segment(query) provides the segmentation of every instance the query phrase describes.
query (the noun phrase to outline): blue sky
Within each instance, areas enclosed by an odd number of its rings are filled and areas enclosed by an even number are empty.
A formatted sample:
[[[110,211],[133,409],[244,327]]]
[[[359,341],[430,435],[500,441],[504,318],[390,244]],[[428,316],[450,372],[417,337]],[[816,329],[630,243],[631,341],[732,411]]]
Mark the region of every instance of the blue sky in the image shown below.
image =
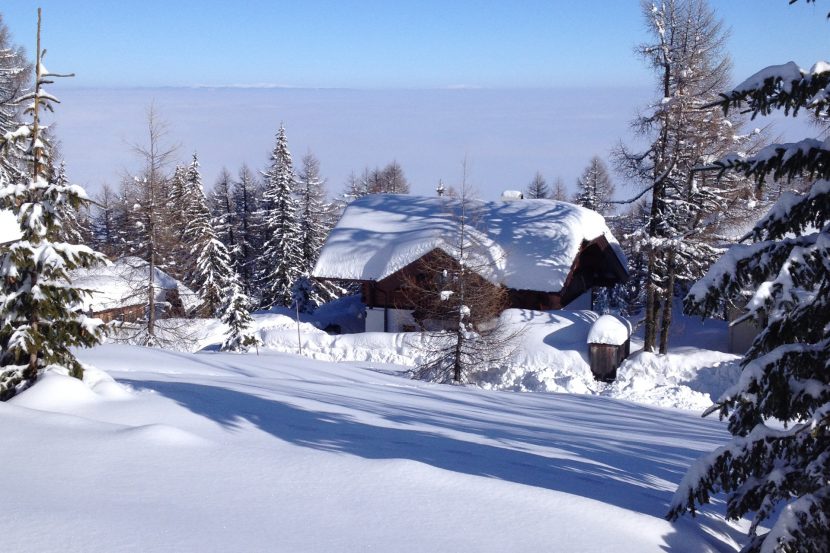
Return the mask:
[[[468,0],[407,2],[399,1],[163,1],[3,0],[0,10],[16,41],[33,52],[37,4],[44,8],[44,44],[50,51],[45,64],[54,71],[73,71],[77,76],[50,87],[63,101],[55,117],[70,176],[94,192],[104,181],[114,184],[137,163],[129,146],[143,140],[146,107],[154,101],[185,161],[194,150],[200,154],[206,185],[211,186],[223,165],[234,173],[243,162],[257,170],[265,165],[279,122],[285,122],[290,146],[298,160],[308,150],[318,155],[331,192],[340,192],[350,171],[383,165],[394,159],[401,163],[416,193],[431,193],[440,178],[451,184],[461,176],[460,161],[467,157],[471,180],[484,198],[495,198],[502,189],[524,187],[538,169],[550,181],[559,176],[571,187],[593,154],[605,157],[619,141],[632,142],[628,122],[653,96],[653,77],[634,53],[634,46],[647,39],[638,0],[485,2]],[[803,66],[830,57],[830,26],[827,3],[787,5],[787,0],[723,0],[710,2],[732,32],[727,48],[735,63],[734,77],[740,80],[766,65],[794,60]],[[295,87],[288,90],[259,90],[260,85]],[[192,88],[201,85],[239,87],[226,89]],[[630,193],[619,183],[620,194]]]
[[[0,9],[19,43],[33,45],[36,5],[44,8],[44,32],[53,65],[71,67],[78,75],[72,86],[167,86],[265,84],[307,87],[418,88],[465,86],[496,87],[544,87],[601,85],[630,86],[650,77],[632,53],[633,46],[644,39],[642,18],[637,0],[524,0],[520,2],[473,0],[369,1],[300,1],[248,0],[241,2],[206,0],[130,1],[4,0]],[[755,70],[759,59],[778,64],[791,59],[808,66],[830,43],[825,6],[801,3],[789,7],[786,0],[719,0],[711,3],[732,30],[730,45],[738,76]]]

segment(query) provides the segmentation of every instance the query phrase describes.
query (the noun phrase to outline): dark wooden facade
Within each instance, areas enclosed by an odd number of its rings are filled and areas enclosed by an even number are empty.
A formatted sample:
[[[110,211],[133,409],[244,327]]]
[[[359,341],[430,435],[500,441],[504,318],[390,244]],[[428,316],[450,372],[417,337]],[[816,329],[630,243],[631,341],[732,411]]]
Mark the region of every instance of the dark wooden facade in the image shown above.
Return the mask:
[[[121,306],[114,308],[98,311],[93,311],[92,316],[102,319],[106,324],[113,321],[134,322],[145,318],[145,304],[139,304],[137,305]]]

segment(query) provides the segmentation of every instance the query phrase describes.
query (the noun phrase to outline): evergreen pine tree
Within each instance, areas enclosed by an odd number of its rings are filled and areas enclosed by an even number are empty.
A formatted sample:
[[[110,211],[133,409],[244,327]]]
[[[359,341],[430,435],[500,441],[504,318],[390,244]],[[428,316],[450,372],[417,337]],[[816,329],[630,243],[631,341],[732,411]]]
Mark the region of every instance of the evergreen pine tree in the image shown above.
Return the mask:
[[[184,172],[183,203],[186,207],[186,223],[184,233],[184,241],[190,248],[189,256],[192,260],[192,271],[187,275],[188,283],[197,293],[202,301],[202,310],[208,316],[214,316],[218,314],[233,277],[233,271],[229,254],[224,244],[218,239],[211,221],[211,216],[203,190],[197,155],[194,154],[191,163]]]
[[[255,280],[257,265],[257,253],[261,251],[262,245],[262,224],[260,207],[261,199],[260,189],[253,174],[244,164],[239,173],[238,180],[233,183],[233,198],[235,218],[237,223],[237,230],[236,235],[238,254],[238,261],[237,270],[239,274],[242,291],[250,297],[256,289]]]
[[[171,176],[162,181],[161,191],[167,199],[160,210],[158,231],[159,239],[159,265],[173,277],[192,285],[197,254],[191,241],[193,236],[188,236],[188,229],[193,223],[193,218],[204,214],[199,210],[196,187],[201,191],[201,182],[195,153],[192,161],[197,164],[195,171],[191,171],[191,166],[176,165]],[[195,179],[197,183],[190,183],[188,179]]]
[[[817,179],[805,193],[786,193],[745,238],[751,243],[733,246],[692,289],[685,302],[688,311],[719,316],[726,306],[746,307],[744,318],[755,321],[762,329],[743,359],[741,378],[708,412],[719,411],[721,418],[728,417],[732,441],[699,460],[687,473],[677,490],[668,517],[673,520],[687,511],[694,514],[699,505],[710,502],[712,494],[727,493],[727,518],[735,519],[751,514],[750,539],[743,549],[745,553],[766,551],[803,552],[830,551],[830,341],[830,152],[825,141],[807,139],[793,144],[774,144],[751,156],[731,155],[718,162],[724,171],[736,171],[755,178],[762,185],[767,177],[778,180],[805,173]],[[807,72],[790,63],[761,70],[721,98],[720,105],[726,113],[731,108],[748,110],[754,115],[780,110],[793,117],[801,109],[808,109],[825,121],[830,117],[830,65],[820,62]],[[762,523],[770,530],[761,532]]]
[[[300,269],[301,273],[293,288],[292,295],[302,311],[311,312],[319,306],[340,296],[343,291],[331,283],[315,281],[311,276],[312,272],[332,223],[332,206],[326,202],[324,184],[319,173],[319,162],[313,154],[309,153],[303,158],[297,181],[298,214],[302,263]]]
[[[84,226],[84,220],[80,211],[83,205],[79,205],[77,209],[73,208],[70,204],[63,204],[61,208],[62,212],[60,216],[62,224],[57,238],[62,241],[74,244],[81,244],[86,243],[85,237],[88,233]],[[57,187],[62,188],[69,186],[69,181],[66,173],[65,162],[61,161],[57,168],[53,167],[50,173],[50,183]]]
[[[12,43],[11,35],[0,14],[0,137],[21,128],[21,107],[19,100],[27,90],[30,82],[31,66],[27,61],[22,47],[17,46]],[[0,178],[16,182],[27,178],[29,173],[25,161],[25,148],[22,141],[15,141],[5,145],[0,160]]]
[[[95,203],[92,207],[91,224],[92,246],[111,259],[118,257],[120,253],[119,233],[117,228],[118,212],[118,199],[116,194],[109,185],[105,183],[95,199]]]
[[[27,139],[29,177],[24,183],[11,183],[7,175],[0,173],[0,203],[17,217],[22,237],[13,243],[3,245],[0,251],[0,339],[0,400],[5,400],[34,383],[41,372],[47,369],[61,370],[81,379],[83,370],[70,348],[98,344],[102,335],[102,321],[87,317],[83,312],[83,298],[87,291],[73,287],[68,272],[77,268],[88,268],[104,261],[103,257],[86,246],[69,244],[61,240],[63,215],[88,201],[83,189],[74,185],[49,183],[45,172],[49,162],[48,144],[42,137],[40,115],[43,109],[52,110],[54,98],[42,88],[58,75],[48,72],[41,62],[45,51],[40,48],[40,8],[38,18],[37,58],[34,91],[19,98],[18,102],[30,102],[31,122],[14,135]],[[1,152],[6,152],[10,145],[6,139],[0,139]]]
[[[598,156],[593,156],[577,182],[577,192],[574,200],[576,204],[598,212],[603,215],[609,215],[613,211],[611,201],[615,189],[605,164]]]
[[[229,295],[222,313],[221,320],[229,327],[221,348],[222,350],[235,352],[246,351],[252,347],[256,347],[262,343],[253,328],[253,321],[249,313],[250,301],[234,278],[230,284]]]
[[[261,292],[259,305],[266,309],[275,306],[290,306],[292,302],[292,289],[296,281],[302,274],[301,270],[303,261],[299,230],[297,222],[297,204],[293,192],[295,181],[291,155],[289,151],[284,127],[281,125],[276,138],[276,144],[271,156],[271,165],[265,173],[265,190],[263,194],[263,227],[266,240],[263,253],[260,259],[258,279]]]
[[[218,239],[225,245],[231,259],[231,265],[237,272],[240,263],[239,256],[239,249],[237,243],[237,221],[232,189],[233,185],[230,173],[223,168],[210,196],[210,206],[212,217],[212,223]]]

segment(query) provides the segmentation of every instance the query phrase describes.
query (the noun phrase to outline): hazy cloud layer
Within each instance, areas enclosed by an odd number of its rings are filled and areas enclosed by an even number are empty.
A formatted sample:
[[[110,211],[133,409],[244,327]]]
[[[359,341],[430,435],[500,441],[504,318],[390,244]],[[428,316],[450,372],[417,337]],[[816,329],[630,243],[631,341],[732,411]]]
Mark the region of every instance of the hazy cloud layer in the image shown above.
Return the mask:
[[[318,156],[331,193],[339,193],[350,171],[360,171],[364,166],[381,166],[395,158],[403,167],[415,193],[432,194],[439,179],[451,185],[460,181],[462,160],[467,155],[469,178],[483,198],[495,198],[502,189],[524,188],[538,169],[550,180],[561,175],[569,188],[594,153],[604,157],[621,138],[631,141],[629,123],[637,109],[649,100],[649,89],[616,89],[498,90],[476,89],[429,90],[385,90],[238,88],[145,88],[139,89],[68,89],[56,91],[63,102],[57,112],[57,130],[71,177],[94,193],[104,181],[116,185],[124,173],[138,166],[130,145],[146,141],[146,109],[154,101],[159,116],[169,124],[169,142],[182,144],[178,155],[183,161],[197,150],[207,188],[211,187],[223,165],[234,174],[244,161],[254,170],[265,167],[280,121],[285,123],[290,146],[296,162],[310,149]]]

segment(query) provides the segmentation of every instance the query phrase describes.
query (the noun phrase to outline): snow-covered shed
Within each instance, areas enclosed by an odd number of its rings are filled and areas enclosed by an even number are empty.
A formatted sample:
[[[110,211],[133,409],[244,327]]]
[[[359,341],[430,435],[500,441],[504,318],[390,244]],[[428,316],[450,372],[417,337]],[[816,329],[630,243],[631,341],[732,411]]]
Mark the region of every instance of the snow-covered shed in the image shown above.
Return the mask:
[[[594,286],[611,286],[628,278],[626,258],[602,217],[596,212],[569,203],[550,200],[468,201],[464,206],[466,229],[476,246],[467,252],[476,259],[468,265],[487,280],[508,289],[510,307],[543,310],[562,308]],[[413,324],[410,316],[413,308],[402,289],[410,272],[419,270],[419,261],[429,256],[456,256],[459,231],[460,200],[451,198],[379,194],[362,197],[349,204],[325,243],[313,274],[318,279],[344,280],[360,283],[364,302],[368,308],[366,330],[396,331]]]
[[[605,314],[598,318],[590,329],[587,340],[591,370],[595,378],[602,381],[613,381],[616,377],[616,370],[630,353],[630,337],[632,329],[630,323],[625,319],[609,314]]]
[[[117,320],[132,322],[145,317],[148,303],[149,275],[149,263],[137,257],[125,257],[114,261],[108,266],[74,270],[70,275],[74,286],[81,288],[91,290],[92,294],[85,297],[84,309],[107,322]],[[184,316],[196,309],[199,304],[199,297],[183,284],[156,267],[153,276],[157,317]]]

